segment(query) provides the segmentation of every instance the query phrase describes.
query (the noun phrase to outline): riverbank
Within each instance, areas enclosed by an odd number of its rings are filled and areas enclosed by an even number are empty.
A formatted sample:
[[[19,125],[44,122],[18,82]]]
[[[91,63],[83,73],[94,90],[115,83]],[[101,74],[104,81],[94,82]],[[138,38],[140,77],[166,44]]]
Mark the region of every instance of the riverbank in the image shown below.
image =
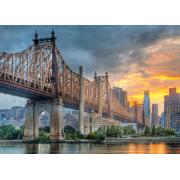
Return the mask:
[[[39,143],[43,144],[54,143],[67,143],[72,144],[91,143],[99,143],[112,144],[116,144],[133,143],[180,143],[180,137],[170,136],[166,137],[137,137],[119,138],[107,138],[104,140],[100,142],[101,141],[93,140],[82,139],[72,140],[68,140],[54,141],[40,142],[36,141],[36,142],[33,141],[29,142],[25,142],[22,140],[0,140],[0,144],[7,143],[13,144],[20,143],[35,143],[39,144]]]
[[[130,143],[180,143],[180,137],[170,136],[166,137],[140,137],[132,138],[134,137],[122,138],[106,138],[103,142],[103,143],[110,144],[115,144]]]
[[[0,140],[0,144],[18,144],[23,143],[23,140]]]

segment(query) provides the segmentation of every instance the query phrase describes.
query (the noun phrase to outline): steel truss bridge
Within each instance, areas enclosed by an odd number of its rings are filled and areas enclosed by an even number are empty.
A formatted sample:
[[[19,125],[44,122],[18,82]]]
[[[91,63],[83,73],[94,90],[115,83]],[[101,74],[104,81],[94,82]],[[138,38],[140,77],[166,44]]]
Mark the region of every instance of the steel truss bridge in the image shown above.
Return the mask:
[[[80,77],[78,73],[72,71],[70,67],[66,64],[55,41],[56,37],[53,31],[50,38],[46,38],[42,39],[38,38],[38,34],[35,32],[34,44],[30,46],[25,50],[16,53],[12,53],[0,52],[0,92],[13,95],[30,99],[45,99],[54,98],[58,97],[62,99],[64,106],[69,108],[78,109],[79,105],[80,93],[80,80],[79,82]],[[115,95],[114,95],[108,80],[108,72],[103,76],[98,76],[95,74],[93,82],[83,77],[84,92],[84,107],[85,111],[89,112],[93,111],[98,113],[100,103],[102,106],[102,114],[107,116],[111,115],[115,119],[124,121],[128,122],[132,122],[132,114],[125,108],[120,104]],[[101,99],[98,97],[101,96]]]

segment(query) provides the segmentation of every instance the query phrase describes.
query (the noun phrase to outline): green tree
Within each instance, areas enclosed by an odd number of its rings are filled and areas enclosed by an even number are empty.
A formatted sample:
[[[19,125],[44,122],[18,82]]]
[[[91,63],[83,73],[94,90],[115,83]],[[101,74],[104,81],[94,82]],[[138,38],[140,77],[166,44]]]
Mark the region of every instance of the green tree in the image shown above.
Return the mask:
[[[134,135],[136,132],[134,128],[132,127],[130,127],[130,135]]]
[[[110,128],[109,132],[110,130],[110,137],[114,137],[115,135],[115,126],[113,125],[111,125]]]
[[[110,127],[108,125],[106,131],[106,136],[109,137],[110,137]]]
[[[119,132],[118,137],[121,137],[119,138],[123,137],[123,129],[120,125],[119,127]]]
[[[70,139],[68,140],[72,139],[74,140],[77,139],[83,139],[84,137],[84,135],[79,132],[81,131],[76,130],[74,127],[70,126],[66,126],[64,127],[65,139]]]
[[[92,140],[96,138],[96,133],[95,132],[87,134],[86,138]]]
[[[156,129],[154,125],[153,125],[151,133],[152,136],[155,136],[156,134]]]
[[[129,130],[127,126],[123,127],[123,135],[129,135]]]
[[[4,125],[0,126],[0,139],[10,139],[8,140],[18,139],[21,132],[20,129],[16,129],[13,125]]]
[[[147,126],[146,126],[144,131],[144,135],[148,136],[149,134],[150,136],[150,128]]]
[[[50,134],[44,131],[40,131],[39,134],[38,138],[37,139],[38,141],[43,143],[48,142],[50,138]]]
[[[156,135],[159,136],[164,136],[164,131],[162,127],[161,126],[157,128],[156,131]]]
[[[170,128],[166,129],[165,130],[165,135],[168,136],[175,135],[175,130]]]
[[[64,129],[64,133],[71,134],[75,133],[76,131],[74,127],[70,126],[65,126]]]
[[[102,131],[100,131],[95,134],[95,139],[101,142],[102,141],[105,139],[105,133]]]

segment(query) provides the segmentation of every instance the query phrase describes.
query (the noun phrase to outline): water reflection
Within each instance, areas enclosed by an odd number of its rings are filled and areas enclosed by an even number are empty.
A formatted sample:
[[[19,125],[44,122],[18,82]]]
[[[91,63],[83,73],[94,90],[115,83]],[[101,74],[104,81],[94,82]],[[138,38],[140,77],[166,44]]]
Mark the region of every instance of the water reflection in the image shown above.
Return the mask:
[[[25,153],[28,154],[34,154],[38,153],[38,148],[37,144],[25,144]]]
[[[89,143],[79,144],[71,143],[73,144],[67,143],[62,143],[38,144],[34,144],[10,143],[0,143],[0,154],[18,154],[16,153],[24,154],[22,153],[31,154],[180,154],[180,143],[174,144],[176,143],[154,143],[144,144],[136,143],[138,144],[133,143],[125,144],[93,144]]]

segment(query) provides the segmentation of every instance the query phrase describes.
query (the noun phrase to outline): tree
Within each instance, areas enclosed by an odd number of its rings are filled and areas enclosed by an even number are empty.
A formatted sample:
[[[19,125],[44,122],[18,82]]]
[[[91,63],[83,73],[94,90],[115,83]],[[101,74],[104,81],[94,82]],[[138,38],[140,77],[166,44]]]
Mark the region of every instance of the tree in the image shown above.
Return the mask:
[[[44,143],[49,141],[50,137],[49,133],[48,133],[44,131],[40,131],[39,135],[37,139],[38,141],[43,143],[44,141]]]
[[[95,134],[95,139],[101,142],[102,141],[105,139],[105,134],[102,130],[100,133],[100,131]]]
[[[136,132],[134,128],[130,127],[130,135],[134,135]]]
[[[161,126],[157,128],[156,131],[156,135],[159,136],[164,136],[164,128],[162,128]]]
[[[96,133],[94,131],[93,133],[89,133],[86,137],[88,139],[92,140],[96,138]]]
[[[154,136],[156,135],[156,129],[154,125],[153,124],[152,132],[151,130],[151,135]]]
[[[3,125],[1,126],[0,127],[0,139],[9,139],[7,140],[19,139],[21,138],[22,140],[22,136],[20,137],[21,132],[22,134],[21,129],[17,129],[12,125]]]
[[[115,135],[115,126],[113,125],[111,125],[109,131],[109,133],[110,137],[114,137]]]
[[[110,137],[110,129],[108,125],[106,131],[106,136],[109,137]]]
[[[144,131],[144,135],[148,136],[149,134],[150,136],[150,128],[147,126],[146,126]]]
[[[132,126],[126,126],[124,127],[123,128],[123,134],[126,135],[131,135],[136,133],[136,132],[133,128]]]
[[[120,125],[119,127],[119,132],[118,137],[121,137],[119,138],[123,137],[123,129]]]
[[[74,139],[72,140],[77,139],[83,139],[84,137],[83,133],[82,135],[81,132],[75,129],[74,127],[70,126],[65,126],[64,128],[65,138],[68,139]]]
[[[70,126],[65,126],[64,129],[64,133],[69,134],[75,133],[75,131],[76,131],[74,127]]]
[[[175,135],[175,130],[170,128],[166,129],[165,130],[165,135],[168,136]]]
[[[129,130],[127,126],[123,127],[123,135],[129,135]]]

